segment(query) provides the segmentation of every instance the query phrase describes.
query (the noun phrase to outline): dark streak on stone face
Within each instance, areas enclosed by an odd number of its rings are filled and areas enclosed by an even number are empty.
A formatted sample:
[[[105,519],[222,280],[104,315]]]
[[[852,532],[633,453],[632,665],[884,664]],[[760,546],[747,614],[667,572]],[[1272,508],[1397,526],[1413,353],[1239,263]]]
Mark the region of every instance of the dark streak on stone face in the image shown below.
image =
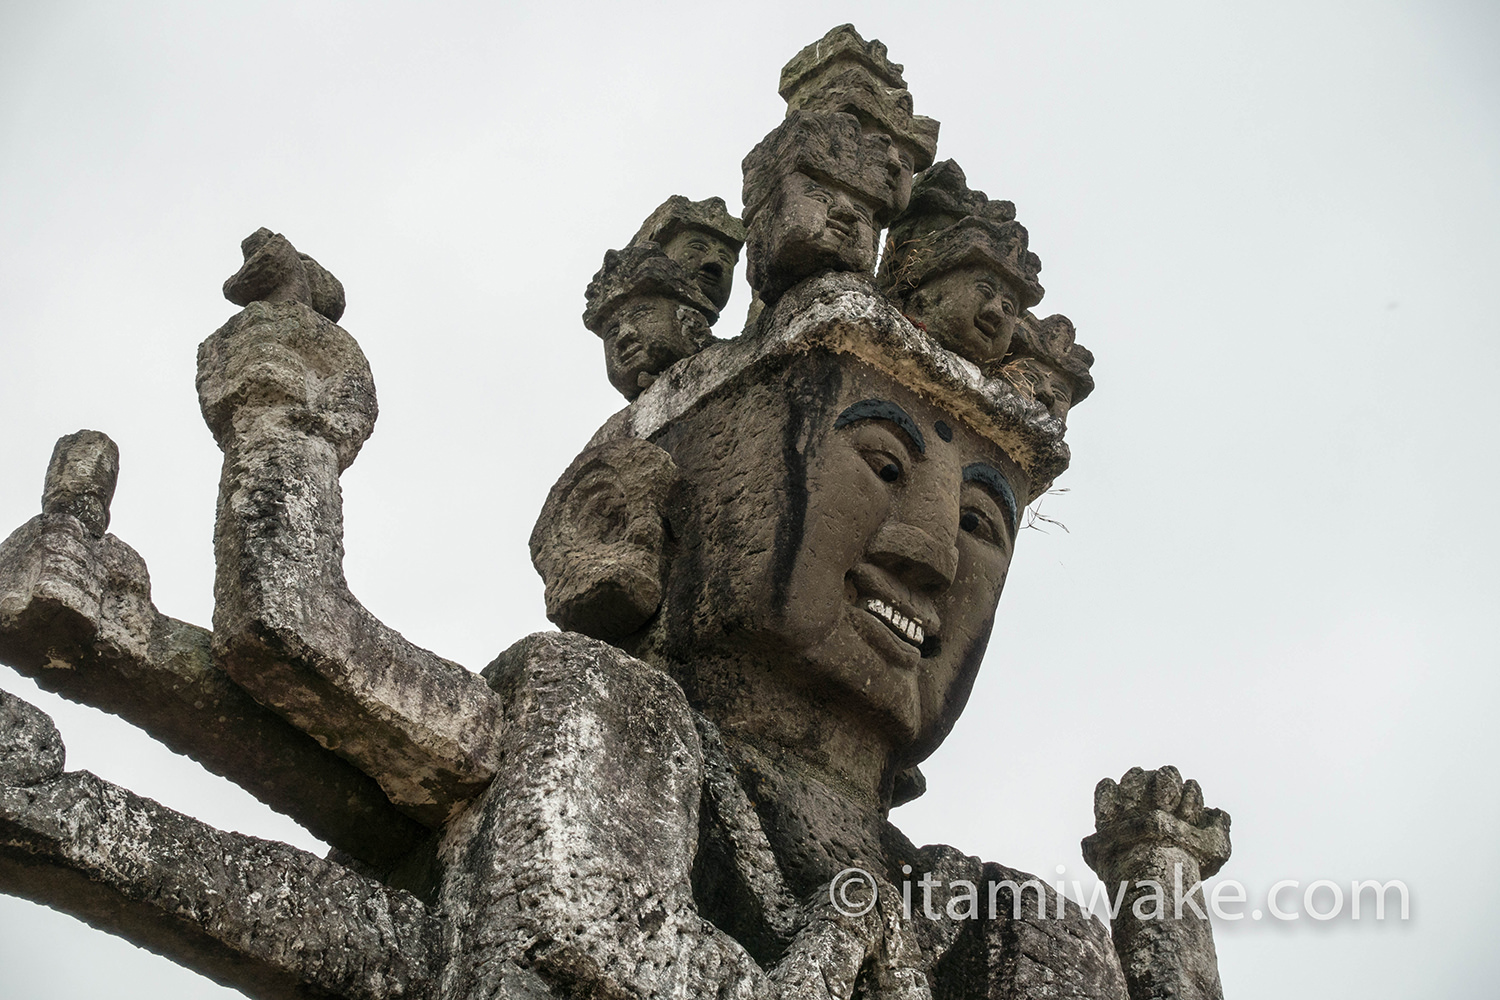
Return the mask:
[[[783,430],[782,457],[787,478],[786,509],[777,524],[773,577],[773,607],[784,608],[793,566],[802,548],[808,502],[806,452],[810,432],[837,396],[843,380],[841,372],[833,364],[826,364],[800,388],[800,394],[791,398],[792,408]]]

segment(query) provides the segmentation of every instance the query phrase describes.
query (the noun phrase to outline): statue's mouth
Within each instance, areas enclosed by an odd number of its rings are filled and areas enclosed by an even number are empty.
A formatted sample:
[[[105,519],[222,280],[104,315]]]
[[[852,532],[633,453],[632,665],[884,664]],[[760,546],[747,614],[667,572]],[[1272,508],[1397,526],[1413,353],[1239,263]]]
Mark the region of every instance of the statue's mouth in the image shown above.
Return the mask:
[[[926,632],[921,622],[913,616],[904,615],[888,603],[879,599],[872,598],[865,601],[865,610],[880,620],[901,639],[921,650],[926,639]]]
[[[617,356],[622,364],[627,366],[635,361],[643,350],[643,344],[632,334],[625,334],[618,337],[615,345]]]
[[[829,218],[827,222],[827,228],[836,236],[838,243],[845,243],[853,241],[856,235],[856,226],[839,219]]]

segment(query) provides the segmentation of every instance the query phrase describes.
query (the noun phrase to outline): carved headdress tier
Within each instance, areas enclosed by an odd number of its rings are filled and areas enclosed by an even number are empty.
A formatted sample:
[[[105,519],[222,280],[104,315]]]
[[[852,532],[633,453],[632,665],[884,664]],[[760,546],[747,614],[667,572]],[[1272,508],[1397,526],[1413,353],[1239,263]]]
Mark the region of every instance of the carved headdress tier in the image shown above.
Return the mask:
[[[989,200],[983,192],[968,189],[964,173],[952,159],[927,169],[915,179],[909,207],[891,225],[878,278],[882,290],[900,299],[931,277],[968,264],[984,264],[999,270],[1025,309],[1040,303],[1044,291],[1038,280],[1041,259],[1028,249],[1028,232],[1015,218],[1015,206],[1009,201]]]
[[[885,45],[877,40],[865,41],[850,23],[833,28],[822,39],[804,48],[782,70],[779,93],[787,102],[789,114],[798,111],[834,111],[854,114],[869,131],[886,133],[909,158],[911,170],[923,170],[934,161],[940,122],[928,117],[913,114],[913,100],[902,75],[903,67],[888,58]]]
[[[1060,419],[1064,419],[1071,407],[1086,398],[1095,388],[1090,370],[1094,359],[1090,350],[1076,343],[1074,324],[1065,316],[1057,313],[1040,320],[1028,311],[1018,324],[1011,354],[1007,359],[1001,374],[1017,383]]]
[[[585,293],[586,307],[583,317],[586,328],[602,336],[605,323],[617,308],[630,298],[641,296],[661,296],[698,310],[710,321],[717,319],[718,311],[678,263],[665,255],[657,243],[645,242],[606,252],[602,266],[590,282]]]
[[[801,355],[820,351],[870,366],[940,404],[946,411],[998,445],[1015,460],[1030,481],[1025,504],[1044,493],[1069,464],[1069,450],[1063,439],[1065,427],[1026,388],[1001,377],[990,377],[918,329],[860,276],[834,272],[799,286],[762,315],[754,332],[731,341],[721,341],[671,369],[595,437],[596,443],[622,433],[651,440],[680,417],[734,382],[747,383]]]
[[[692,201],[681,195],[672,195],[646,219],[631,241],[632,245],[650,242],[665,245],[672,237],[685,230],[698,230],[717,236],[737,251],[743,246],[747,235],[744,224],[728,212],[726,204],[722,198],[712,197],[699,201]]]
[[[759,212],[769,204],[786,176],[800,173],[850,192],[872,207],[876,224],[884,225],[906,206],[901,162],[888,137],[864,133],[856,117],[842,112],[793,112],[746,156],[742,164],[744,175],[743,194],[745,224],[752,227]]]

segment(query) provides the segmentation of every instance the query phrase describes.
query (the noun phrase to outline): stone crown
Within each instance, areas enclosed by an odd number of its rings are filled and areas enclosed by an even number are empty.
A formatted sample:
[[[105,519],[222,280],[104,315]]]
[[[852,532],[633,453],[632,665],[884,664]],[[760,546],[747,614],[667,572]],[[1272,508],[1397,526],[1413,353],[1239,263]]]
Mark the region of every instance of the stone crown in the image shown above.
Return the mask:
[[[883,224],[904,206],[898,202],[902,192],[890,156],[890,142],[885,136],[865,134],[855,116],[839,112],[797,112],[793,112],[746,156],[742,165],[744,173],[743,194],[746,226],[751,225],[759,211],[769,203],[785,177],[798,172],[849,191],[874,206],[877,222]]]
[[[913,114],[913,101],[902,74],[902,66],[889,60],[885,46],[878,40],[865,41],[850,23],[833,28],[822,39],[802,49],[782,70],[779,93],[787,102],[789,114],[796,111],[833,111],[853,114],[872,131],[885,132],[910,157],[913,170],[922,170],[932,163],[935,155],[939,126],[937,120]]]
[[[663,253],[660,246],[652,241],[631,245],[621,250],[607,250],[601,267],[590,282],[585,293],[586,307],[583,316],[585,327],[601,336],[610,316],[629,298],[639,296],[662,296],[699,310],[710,323],[717,319],[718,311],[695,284],[682,266]]]
[[[673,195],[653,212],[643,223],[631,241],[632,245],[650,242],[664,245],[676,234],[684,230],[700,230],[714,235],[738,251],[746,241],[746,230],[743,223],[728,212],[726,204],[722,198],[713,197],[700,201],[692,201],[681,195]]]
[[[914,180],[911,201],[906,211],[891,224],[877,281],[885,292],[901,299],[931,277],[968,264],[986,264],[1000,270],[1026,309],[1040,303],[1045,292],[1038,280],[1041,259],[1028,249],[1028,231],[1015,220],[1015,206],[1009,201],[989,200],[982,191],[969,190],[964,173],[953,160],[946,160],[926,170]]]

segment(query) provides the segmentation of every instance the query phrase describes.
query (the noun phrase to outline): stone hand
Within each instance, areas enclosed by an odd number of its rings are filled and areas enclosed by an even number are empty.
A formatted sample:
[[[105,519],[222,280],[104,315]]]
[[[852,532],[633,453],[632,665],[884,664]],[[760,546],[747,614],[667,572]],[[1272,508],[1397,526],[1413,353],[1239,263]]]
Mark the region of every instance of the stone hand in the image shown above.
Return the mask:
[[[1177,848],[1194,858],[1204,879],[1216,873],[1230,857],[1230,815],[1219,809],[1205,808],[1201,788],[1196,780],[1184,781],[1176,768],[1168,765],[1151,772],[1136,767],[1126,772],[1119,783],[1105,777],[1095,788],[1096,833],[1083,842],[1085,858],[1102,878],[1117,880],[1158,876],[1161,872],[1140,873],[1140,866],[1155,867],[1148,857],[1163,848]]]
[[[58,440],[46,474],[41,516],[34,518],[0,545],[0,632],[8,636],[33,617],[50,622],[49,632],[60,650],[72,645],[61,641],[59,630],[86,645],[101,628],[103,594],[108,588],[107,578],[120,560],[110,560],[104,540],[120,463],[116,444],[101,432],[84,430]],[[125,588],[134,593],[140,586]]]
[[[220,447],[227,451],[246,441],[283,437],[288,434],[313,436],[329,443],[337,454],[339,470],[348,467],[371,432],[378,410],[370,365],[352,336],[295,295],[254,301],[199,346],[197,384],[202,412]],[[257,253],[283,262],[291,247],[278,235]],[[282,243],[287,249],[276,259],[276,247]]]
[[[1229,817],[1223,810],[1205,808],[1201,789],[1196,781],[1183,781],[1176,767],[1166,766],[1150,772],[1134,767],[1117,783],[1107,778],[1098,783],[1095,794],[1096,832],[1082,842],[1084,858],[1111,892],[1123,885],[1122,906],[1110,930],[1132,1000],[1167,997],[1183,1000],[1222,1000],[1216,954],[1201,881],[1217,873],[1230,856]],[[1145,898],[1151,890],[1170,901],[1153,908]]]

